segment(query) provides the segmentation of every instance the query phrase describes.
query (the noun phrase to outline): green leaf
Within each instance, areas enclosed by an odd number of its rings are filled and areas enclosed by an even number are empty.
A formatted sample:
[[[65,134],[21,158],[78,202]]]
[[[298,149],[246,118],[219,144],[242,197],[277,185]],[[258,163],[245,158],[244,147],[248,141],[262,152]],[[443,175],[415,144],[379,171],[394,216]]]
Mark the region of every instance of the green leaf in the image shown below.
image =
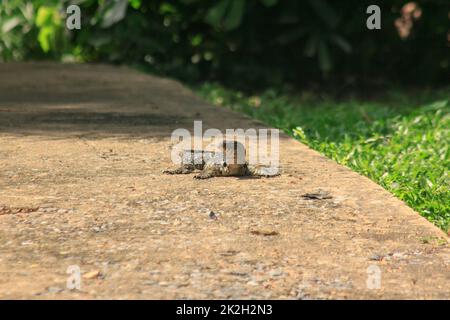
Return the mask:
[[[344,38],[339,35],[335,34],[334,34],[330,36],[330,41],[337,45],[340,48],[345,52],[347,53],[351,53],[352,49],[352,47]]]
[[[232,0],[230,9],[224,20],[224,26],[226,30],[232,30],[238,27],[241,23],[245,10],[245,1],[243,0]]]
[[[319,66],[322,71],[326,73],[332,69],[332,63],[327,43],[324,41],[320,41],[319,44],[318,50]]]
[[[318,37],[315,33],[308,38],[304,51],[305,56],[309,57],[313,57],[316,53],[317,51],[318,41]]]
[[[221,27],[225,30],[228,31],[232,30],[236,28],[241,24],[244,12],[245,12],[245,0],[222,0],[217,3],[213,7],[209,9],[205,17],[205,22],[215,27]]]
[[[307,34],[309,30],[305,28],[301,27],[298,27],[293,29],[288,32],[286,32],[277,37],[276,40],[277,42],[284,45],[295,42],[296,41]]]
[[[95,35],[94,35],[88,39],[88,43],[97,48],[98,48],[107,44],[111,42],[112,40],[112,36],[109,34],[97,34]]]
[[[182,3],[188,5],[201,1],[202,0],[178,0]]]
[[[218,27],[220,26],[222,20],[226,13],[229,3],[230,0],[220,0],[214,6],[209,9],[205,17],[205,22],[213,26]]]
[[[262,2],[264,6],[269,7],[271,7],[277,4],[278,2],[278,0],[261,0],[261,2]]]
[[[20,24],[21,21],[22,20],[17,17],[13,17],[5,21],[3,25],[2,26],[2,31],[3,33],[7,33],[13,29]]]
[[[37,13],[36,21],[36,25],[39,27],[47,26],[52,24],[54,20],[53,16],[55,13],[55,8],[51,7],[43,6],[41,7],[40,7]]]
[[[142,4],[141,1],[142,0],[129,0],[129,2],[132,8],[136,9],[136,10],[140,8]]]
[[[340,18],[334,9],[330,6],[326,0],[308,0],[309,4],[310,4],[317,14],[328,26],[332,28],[336,27],[339,22]]]
[[[38,41],[42,50],[46,52],[50,51],[51,45],[55,40],[58,28],[61,24],[61,18],[56,7],[50,7],[44,6],[39,8],[36,19],[36,24],[39,28]]]
[[[38,41],[42,50],[47,53],[50,50],[51,46],[51,40],[53,33],[51,28],[47,27],[43,27],[40,31],[38,35]]]
[[[176,13],[177,11],[176,7],[169,3],[162,3],[159,9],[159,13],[163,15],[172,14]]]
[[[105,12],[102,20],[101,27],[103,28],[107,28],[120,21],[125,17],[127,8],[128,6],[128,0],[115,0],[112,4]]]

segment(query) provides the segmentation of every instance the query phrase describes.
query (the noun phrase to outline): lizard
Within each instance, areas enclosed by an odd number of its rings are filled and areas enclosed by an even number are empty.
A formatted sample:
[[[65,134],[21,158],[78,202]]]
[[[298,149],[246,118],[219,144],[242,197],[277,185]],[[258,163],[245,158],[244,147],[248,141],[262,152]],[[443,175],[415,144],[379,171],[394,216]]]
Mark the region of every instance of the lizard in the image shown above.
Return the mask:
[[[221,141],[216,146],[216,151],[196,150],[190,149],[182,150],[180,154],[181,158],[181,166],[173,170],[166,170],[162,173],[169,174],[189,174],[199,169],[199,174],[195,175],[193,179],[207,179],[215,177],[240,176],[267,177],[271,177],[280,175],[277,168],[261,166],[253,166],[248,164],[245,160],[245,147],[239,141]]]

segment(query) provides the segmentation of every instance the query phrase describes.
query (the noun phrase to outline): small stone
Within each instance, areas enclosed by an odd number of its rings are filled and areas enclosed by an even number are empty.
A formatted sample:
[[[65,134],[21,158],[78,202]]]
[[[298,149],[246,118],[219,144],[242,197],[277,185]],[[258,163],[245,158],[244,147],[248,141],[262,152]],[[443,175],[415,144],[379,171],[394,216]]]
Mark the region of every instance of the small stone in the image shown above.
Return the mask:
[[[278,269],[279,270],[271,270],[269,273],[270,276],[273,277],[279,277],[283,275],[284,273],[283,271]]]
[[[209,214],[209,218],[213,220],[217,220],[218,218],[216,214],[214,213],[216,212],[210,211]]]
[[[220,255],[223,256],[233,256],[239,253],[239,251],[231,250],[226,250],[228,251],[221,252]]]
[[[63,289],[58,287],[48,287],[47,290],[49,293],[58,293],[63,291]]]
[[[275,231],[269,230],[255,230],[251,231],[251,234],[255,235],[270,236],[275,236],[279,235],[279,233]]]
[[[303,198],[311,200],[321,200],[330,199],[332,198],[331,194],[327,191],[326,191],[319,189],[318,191],[311,193],[307,193],[302,195]]]
[[[222,273],[226,273],[230,275],[242,277],[244,277],[248,276],[248,273],[242,270],[226,270],[226,269],[221,271]]]
[[[101,274],[99,270],[95,270],[90,272],[89,272],[83,275],[83,278],[86,279],[93,279],[98,278]]]
[[[402,259],[406,258],[406,254],[398,252],[396,253],[395,253],[391,256],[395,259]]]
[[[384,257],[383,255],[376,254],[372,255],[370,258],[369,256],[369,260],[374,261],[382,261]]]
[[[162,271],[156,270],[150,270],[149,273],[151,275],[159,275],[161,272]]]

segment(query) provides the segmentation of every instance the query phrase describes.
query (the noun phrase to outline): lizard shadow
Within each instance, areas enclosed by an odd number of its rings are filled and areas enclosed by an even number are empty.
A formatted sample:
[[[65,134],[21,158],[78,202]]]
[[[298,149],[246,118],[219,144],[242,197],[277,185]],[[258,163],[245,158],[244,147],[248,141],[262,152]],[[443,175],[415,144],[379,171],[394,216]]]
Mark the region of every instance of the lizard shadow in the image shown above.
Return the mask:
[[[236,176],[235,178],[239,180],[247,180],[264,179],[269,179],[279,177],[279,175],[275,176],[266,176],[268,177],[264,176]]]

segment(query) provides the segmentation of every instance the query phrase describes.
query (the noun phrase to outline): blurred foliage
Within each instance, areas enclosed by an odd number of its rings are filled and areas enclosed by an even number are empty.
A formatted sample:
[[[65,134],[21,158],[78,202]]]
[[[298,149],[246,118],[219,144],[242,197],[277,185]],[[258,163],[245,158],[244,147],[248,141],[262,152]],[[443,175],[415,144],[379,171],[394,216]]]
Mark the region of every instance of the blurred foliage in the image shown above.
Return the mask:
[[[0,6],[0,57],[4,60],[51,58],[73,61],[102,61],[140,65],[156,73],[173,76],[187,81],[206,80],[219,80],[226,84],[243,85],[253,88],[290,83],[302,84],[308,81],[332,81],[351,85],[361,81],[382,82],[386,79],[422,84],[448,82],[450,63],[448,32],[450,5],[449,0],[422,0],[416,2],[423,14],[414,24],[410,35],[405,39],[400,38],[394,22],[400,17],[402,8],[408,1],[392,0],[375,1],[382,8],[382,30],[369,31],[366,27],[366,9],[372,2],[361,0],[342,1],[338,4],[329,0],[282,1],[278,0],[172,0],[71,0],[28,0],[3,0]],[[79,4],[82,14],[82,30],[65,30],[66,9],[71,4]]]
[[[35,13],[33,4],[29,3],[24,4],[21,0],[6,1],[0,3],[0,58],[3,60],[19,60],[28,58],[27,53],[34,51],[36,47],[35,39],[37,38],[37,30],[35,26]]]

